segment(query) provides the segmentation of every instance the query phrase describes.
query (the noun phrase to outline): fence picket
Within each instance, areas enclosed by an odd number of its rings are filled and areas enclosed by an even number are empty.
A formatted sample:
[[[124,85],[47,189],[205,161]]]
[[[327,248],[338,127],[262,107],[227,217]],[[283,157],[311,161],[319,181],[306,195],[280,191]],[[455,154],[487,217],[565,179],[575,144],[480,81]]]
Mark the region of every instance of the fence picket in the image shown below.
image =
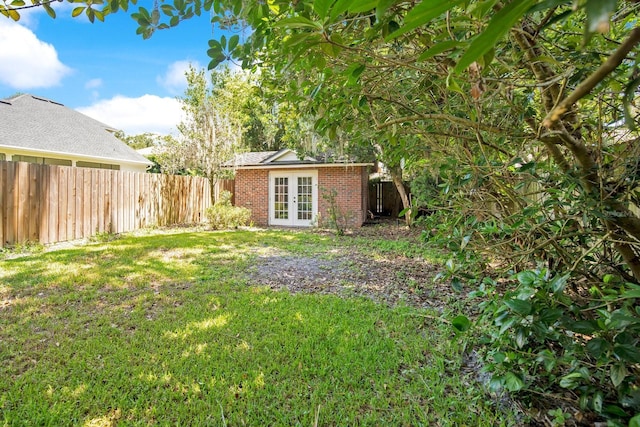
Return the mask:
[[[229,187],[229,181],[221,181],[215,190],[210,189],[208,180],[201,177],[160,175],[143,173],[0,161],[0,247],[28,241],[38,241],[45,244],[90,237],[98,232],[124,232],[147,226],[194,223],[205,220],[204,210],[210,206],[210,194]]]
[[[7,185],[6,172],[6,165],[4,162],[0,162],[0,248],[4,247],[6,243],[5,240],[5,214],[6,198],[7,191],[4,190]]]

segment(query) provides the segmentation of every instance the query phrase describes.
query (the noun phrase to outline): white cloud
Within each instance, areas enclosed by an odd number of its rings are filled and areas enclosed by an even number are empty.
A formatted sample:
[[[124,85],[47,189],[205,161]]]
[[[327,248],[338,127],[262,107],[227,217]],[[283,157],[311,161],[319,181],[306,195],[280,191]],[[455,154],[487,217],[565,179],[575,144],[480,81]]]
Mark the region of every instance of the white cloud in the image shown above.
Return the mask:
[[[58,85],[65,76],[69,74],[72,70],[59,61],[57,52],[53,46],[38,39],[32,31],[5,18],[0,16],[0,82],[9,86],[14,89],[22,90],[36,88],[45,88]]]
[[[176,133],[177,124],[183,120],[183,112],[179,101],[170,97],[162,97],[147,94],[137,98],[132,98],[118,95],[108,100],[102,100],[88,107],[77,108],[78,111],[115,128],[123,130],[127,135],[135,135],[148,132],[162,134]]]
[[[183,93],[187,86],[187,81],[185,75],[186,72],[189,68],[191,66],[199,71],[202,67],[197,61],[193,62],[186,60],[182,60],[171,63],[167,68],[165,74],[156,78],[157,83],[166,89],[171,93],[177,95]]]
[[[102,79],[98,78],[94,78],[94,79],[89,80],[84,84],[85,89],[94,89],[102,86],[103,82]]]

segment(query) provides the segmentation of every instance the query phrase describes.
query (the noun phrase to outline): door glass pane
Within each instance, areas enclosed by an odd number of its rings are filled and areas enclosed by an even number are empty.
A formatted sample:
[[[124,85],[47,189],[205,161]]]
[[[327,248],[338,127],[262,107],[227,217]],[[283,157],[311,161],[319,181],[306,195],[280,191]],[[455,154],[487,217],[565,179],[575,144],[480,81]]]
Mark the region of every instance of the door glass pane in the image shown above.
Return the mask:
[[[275,219],[288,219],[289,202],[288,199],[288,177],[275,177],[274,200],[274,211]]]
[[[297,177],[297,220],[312,220],[312,214],[313,210],[312,201],[312,177]]]

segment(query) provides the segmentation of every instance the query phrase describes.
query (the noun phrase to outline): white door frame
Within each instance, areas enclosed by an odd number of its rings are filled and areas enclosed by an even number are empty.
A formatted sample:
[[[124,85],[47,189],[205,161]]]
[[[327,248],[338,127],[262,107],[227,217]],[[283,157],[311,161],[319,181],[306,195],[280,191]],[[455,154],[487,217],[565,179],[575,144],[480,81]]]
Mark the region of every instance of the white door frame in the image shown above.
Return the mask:
[[[269,224],[274,225],[307,227],[312,225],[317,216],[318,210],[318,175],[317,170],[312,170],[284,171],[274,170],[269,172],[269,194],[268,198],[269,202]],[[308,204],[301,198],[308,197],[309,191],[311,194],[311,203],[310,210]],[[304,181],[305,178],[310,178],[310,182]]]

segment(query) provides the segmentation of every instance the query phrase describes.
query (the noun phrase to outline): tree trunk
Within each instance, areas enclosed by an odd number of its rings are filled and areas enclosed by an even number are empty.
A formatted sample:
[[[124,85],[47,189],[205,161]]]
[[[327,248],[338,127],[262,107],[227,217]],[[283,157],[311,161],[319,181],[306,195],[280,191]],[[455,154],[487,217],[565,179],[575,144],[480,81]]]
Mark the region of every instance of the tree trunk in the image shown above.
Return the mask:
[[[402,169],[399,167],[392,168],[388,168],[393,182],[401,198],[403,206],[403,210],[405,210],[405,221],[407,226],[411,226],[412,219],[411,218],[411,212],[407,209],[411,207],[411,204],[402,179]]]
[[[215,205],[216,200],[216,196],[215,192],[216,186],[218,180],[217,179],[214,175],[208,175],[207,178],[209,182],[210,186],[210,198],[211,206]]]

